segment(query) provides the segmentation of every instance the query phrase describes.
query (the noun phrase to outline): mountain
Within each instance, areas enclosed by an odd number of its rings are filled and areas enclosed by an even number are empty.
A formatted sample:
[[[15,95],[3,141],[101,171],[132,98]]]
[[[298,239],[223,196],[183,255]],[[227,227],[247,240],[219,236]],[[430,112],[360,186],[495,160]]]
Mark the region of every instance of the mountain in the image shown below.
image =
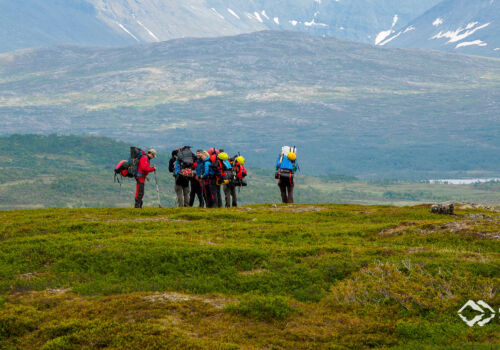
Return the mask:
[[[497,176],[500,172],[500,126],[498,116],[500,112],[500,61],[446,53],[383,48],[329,38],[314,37],[302,33],[268,31],[226,38],[184,39],[120,48],[89,48],[68,46],[27,50],[0,55],[0,134],[25,133],[97,135],[169,149],[186,143],[204,147],[215,145],[243,153],[259,168],[273,169],[277,152],[283,144],[297,145],[303,170],[311,174],[342,174],[366,177],[419,178],[473,175]]]
[[[361,1],[331,0],[285,0],[281,1],[247,0],[179,0],[26,0],[22,1],[0,0],[0,53],[19,49],[60,44],[71,44],[109,46],[117,46],[136,43],[155,42],[184,37],[214,37],[240,34],[268,29],[273,30],[295,30],[321,36],[328,36],[373,43],[378,33],[385,30],[396,19],[397,24],[406,23],[436,4],[439,0],[365,0]]]
[[[461,0],[445,0],[405,26],[394,31],[378,44],[393,47],[435,49],[461,53],[496,57],[500,57],[500,12],[500,2],[493,0],[477,0],[473,1]]]
[[[0,52],[6,52],[24,48],[55,45],[63,43],[69,43],[83,45],[99,45],[104,46],[133,44],[135,41],[119,33],[97,17],[98,13],[93,5],[84,0],[26,0],[20,1],[0,0]]]

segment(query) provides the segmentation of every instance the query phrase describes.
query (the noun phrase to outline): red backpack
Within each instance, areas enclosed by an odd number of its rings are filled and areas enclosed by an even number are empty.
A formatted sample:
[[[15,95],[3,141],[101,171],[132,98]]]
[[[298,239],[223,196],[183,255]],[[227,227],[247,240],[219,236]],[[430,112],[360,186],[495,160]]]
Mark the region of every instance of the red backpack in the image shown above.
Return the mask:
[[[245,166],[239,163],[235,162],[234,168],[235,167],[236,176],[238,179],[242,179],[247,176],[247,172]]]

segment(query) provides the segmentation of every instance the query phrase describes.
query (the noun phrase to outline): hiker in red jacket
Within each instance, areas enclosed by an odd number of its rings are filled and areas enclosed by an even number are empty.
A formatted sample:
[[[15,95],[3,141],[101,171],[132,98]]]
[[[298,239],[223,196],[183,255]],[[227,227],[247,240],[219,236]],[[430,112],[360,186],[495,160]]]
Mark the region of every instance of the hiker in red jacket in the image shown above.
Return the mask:
[[[137,184],[136,187],[135,204],[135,208],[142,208],[143,204],[143,200],[145,183],[147,175],[152,172],[156,172],[156,166],[150,167],[150,160],[156,157],[157,153],[155,149],[150,149],[147,154],[142,156],[139,161],[136,176],[136,180]]]

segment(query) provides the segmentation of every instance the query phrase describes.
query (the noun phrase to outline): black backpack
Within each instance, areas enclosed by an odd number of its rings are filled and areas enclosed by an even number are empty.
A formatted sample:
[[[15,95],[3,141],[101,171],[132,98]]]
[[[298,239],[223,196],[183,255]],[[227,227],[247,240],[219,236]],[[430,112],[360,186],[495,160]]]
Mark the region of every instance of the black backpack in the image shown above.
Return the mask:
[[[128,174],[132,174],[134,178],[135,177],[137,176],[138,168],[139,163],[141,158],[147,154],[141,149],[137,147],[132,146],[131,148],[130,146],[130,157],[129,161]]]
[[[194,163],[194,155],[190,148],[181,148],[177,153],[177,159],[179,162],[181,170],[182,169],[192,168],[192,167]]]

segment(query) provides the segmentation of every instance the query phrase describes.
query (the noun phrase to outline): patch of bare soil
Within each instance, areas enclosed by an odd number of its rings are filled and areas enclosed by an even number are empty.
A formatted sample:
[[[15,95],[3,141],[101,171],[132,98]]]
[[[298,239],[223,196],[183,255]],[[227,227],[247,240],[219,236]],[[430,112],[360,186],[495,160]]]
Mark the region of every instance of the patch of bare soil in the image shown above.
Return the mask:
[[[264,269],[253,269],[255,270],[245,271],[239,272],[239,274],[245,276],[249,276],[253,275],[262,274],[268,272],[268,270]]]
[[[157,294],[146,296],[143,298],[153,303],[164,302],[175,302],[196,301],[200,301],[207,304],[211,305],[217,309],[222,309],[228,304],[235,301],[229,299],[215,296],[205,296],[191,295],[175,292],[166,292],[168,293]]]
[[[405,222],[400,225],[395,227],[391,227],[382,229],[379,233],[379,235],[384,236],[396,235],[401,233],[408,229],[409,228],[414,226],[418,224],[414,222]]]

